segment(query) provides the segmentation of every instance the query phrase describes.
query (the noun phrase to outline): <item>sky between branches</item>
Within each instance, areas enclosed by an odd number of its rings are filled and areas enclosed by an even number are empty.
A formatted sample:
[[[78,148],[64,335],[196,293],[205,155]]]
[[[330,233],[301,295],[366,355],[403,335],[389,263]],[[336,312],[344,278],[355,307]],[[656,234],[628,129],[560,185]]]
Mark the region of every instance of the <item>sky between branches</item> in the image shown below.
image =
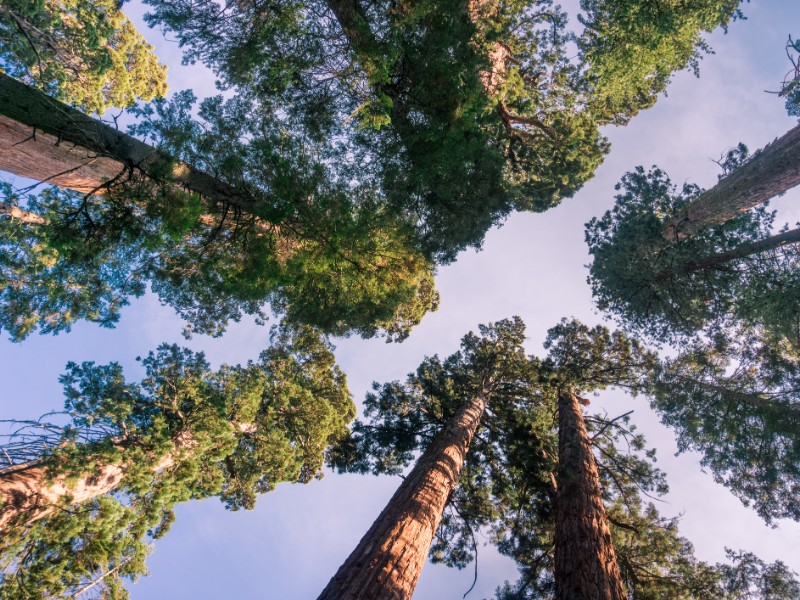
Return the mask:
[[[763,91],[776,89],[789,66],[782,49],[788,34],[800,34],[800,6],[792,0],[758,0],[742,7],[748,19],[733,24],[727,37],[718,32],[709,40],[717,53],[702,60],[700,80],[685,72],[676,76],[667,96],[624,128],[607,128],[613,150],[590,183],[573,198],[543,214],[517,214],[487,236],[482,253],[464,252],[455,264],[440,269],[437,283],[442,299],[439,312],[428,315],[403,345],[355,338],[338,341],[336,354],[359,404],[372,381],[402,379],[428,354],[448,355],[457,349],[461,336],[479,324],[520,314],[528,326],[528,351],[541,355],[545,332],[563,316],[574,316],[592,325],[602,320],[593,308],[584,265],[590,261],[583,240],[583,224],[612,206],[615,182],[636,164],[661,166],[677,185],[686,181],[710,188],[719,170],[712,160],[741,140],[754,151],[793,126],[780,99]],[[361,537],[400,482],[398,478],[331,474],[306,486],[283,486],[261,499],[253,512],[229,513],[216,498],[179,507],[175,524],[148,560],[152,574],[131,588],[133,599],[273,598],[291,600],[315,597]],[[232,327],[220,340],[197,336],[188,343],[181,338],[182,323],[150,294],[124,310],[119,328],[110,331],[82,322],[67,336],[33,337],[18,345],[0,340],[0,376],[4,382],[0,411],[3,418],[32,418],[63,406],[58,378],[67,360],[121,361],[132,380],[140,374],[134,359],[166,340],[205,351],[212,364],[244,362],[266,347],[268,330],[247,321]],[[593,401],[590,410],[606,409],[611,417],[634,408],[633,420],[658,450],[659,466],[667,472],[671,491],[658,509],[666,516],[684,513],[680,531],[695,544],[698,558],[712,562],[724,559],[723,546],[753,551],[766,561],[780,559],[800,573],[800,523],[782,522],[774,531],[699,468],[699,457],[687,453],[676,458],[672,433],[661,427],[643,399],[632,400],[612,391]],[[179,48],[142,24],[143,7],[131,2],[123,8],[154,46],[161,61],[168,64],[171,91],[193,88],[199,98],[215,93],[212,76],[198,67],[181,67]],[[414,597],[419,600],[458,598],[472,585],[472,567],[462,572],[427,564]],[[479,582],[468,598],[489,598],[497,586],[516,577],[515,566],[486,547],[479,548]],[[779,223],[800,221],[800,191],[795,190],[776,202]]]

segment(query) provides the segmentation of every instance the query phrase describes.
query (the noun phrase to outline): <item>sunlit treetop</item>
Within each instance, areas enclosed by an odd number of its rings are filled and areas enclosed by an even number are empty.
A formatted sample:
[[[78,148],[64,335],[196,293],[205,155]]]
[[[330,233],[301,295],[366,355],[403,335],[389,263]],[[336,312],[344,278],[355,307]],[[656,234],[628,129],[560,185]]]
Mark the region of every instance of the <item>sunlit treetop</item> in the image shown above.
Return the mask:
[[[577,16],[585,28],[577,41],[587,68],[587,76],[593,89],[590,101],[594,110],[602,119],[619,124],[625,123],[643,109],[651,107],[665,90],[674,73],[688,67],[698,75],[701,56],[712,51],[702,36],[718,27],[726,28],[732,20],[743,17],[739,7],[743,0],[701,0],[690,2],[682,0],[667,0],[655,2],[641,2],[637,0],[581,0],[581,8],[586,12]]]
[[[119,4],[113,0],[1,0],[0,10],[0,69],[13,77],[42,89],[47,93],[89,113],[102,113],[110,107],[128,107],[138,100],[149,101],[166,93],[166,67],[158,62],[153,50],[126,16],[121,12]]]

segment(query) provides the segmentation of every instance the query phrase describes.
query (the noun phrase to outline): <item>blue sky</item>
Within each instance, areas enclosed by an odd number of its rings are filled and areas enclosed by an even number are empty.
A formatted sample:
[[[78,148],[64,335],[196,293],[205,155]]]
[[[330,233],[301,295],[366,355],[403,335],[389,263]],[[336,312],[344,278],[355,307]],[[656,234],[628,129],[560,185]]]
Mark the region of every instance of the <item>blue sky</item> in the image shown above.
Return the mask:
[[[337,356],[359,404],[371,382],[404,378],[426,355],[453,353],[462,335],[482,323],[520,314],[528,325],[528,350],[540,354],[545,332],[564,316],[574,316],[592,324],[603,321],[592,305],[584,264],[590,262],[583,239],[583,223],[612,206],[614,183],[637,164],[661,166],[677,184],[686,181],[710,188],[719,170],[712,160],[741,140],[754,150],[790,129],[796,123],[786,115],[781,100],[763,90],[775,90],[789,66],[782,47],[800,20],[800,4],[794,0],[762,0],[743,6],[747,20],[732,24],[728,35],[714,34],[710,42],[717,53],[702,60],[700,80],[687,73],[677,75],[666,98],[624,128],[607,129],[613,150],[590,183],[573,198],[542,215],[516,214],[487,236],[483,251],[463,253],[456,263],[440,270],[436,282],[443,298],[438,312],[428,316],[403,345],[355,338],[337,341]],[[227,512],[216,499],[179,506],[173,530],[159,542],[149,560],[151,575],[130,588],[134,600],[219,598],[300,599],[316,597],[385,504],[399,482],[399,478],[329,475],[308,485],[284,485],[259,499],[255,511]],[[121,361],[133,378],[139,374],[133,359],[167,340],[203,350],[215,365],[253,359],[267,343],[267,330],[248,321],[234,326],[219,340],[198,336],[186,343],[181,336],[182,323],[152,296],[146,296],[124,311],[120,325],[112,331],[81,322],[68,335],[33,337],[19,345],[0,340],[0,377],[4,382],[0,413],[5,418],[32,418],[63,405],[57,378],[68,360]],[[753,551],[766,560],[781,559],[800,573],[800,523],[786,522],[771,530],[700,468],[696,454],[676,456],[672,433],[659,425],[644,401],[610,391],[594,401],[591,408],[614,415],[634,409],[633,420],[658,450],[659,466],[668,473],[671,491],[659,508],[667,516],[683,514],[681,532],[694,543],[699,557],[711,561],[722,560],[724,546]],[[181,67],[178,45],[141,26],[162,61],[168,64],[172,91],[193,87],[198,97],[214,93],[213,79],[201,70]],[[458,598],[472,585],[472,568],[460,572],[430,564],[425,567],[415,598],[422,600]],[[481,546],[477,587],[467,598],[488,598],[505,579],[515,578],[514,565]],[[773,204],[784,221],[800,221],[800,192],[792,192]],[[124,10],[140,23],[141,7],[129,3]]]

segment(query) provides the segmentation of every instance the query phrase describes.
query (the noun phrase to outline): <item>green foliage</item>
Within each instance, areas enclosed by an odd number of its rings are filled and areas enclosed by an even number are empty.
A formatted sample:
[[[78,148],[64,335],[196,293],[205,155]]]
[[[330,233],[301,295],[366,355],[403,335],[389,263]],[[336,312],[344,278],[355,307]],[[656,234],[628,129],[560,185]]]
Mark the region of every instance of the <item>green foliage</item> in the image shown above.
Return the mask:
[[[751,553],[726,549],[727,558],[734,564],[721,566],[724,594],[719,597],[736,599],[759,598],[782,600],[790,600],[800,596],[800,586],[792,573],[781,560],[771,564],[767,564]]]
[[[467,334],[459,352],[445,359],[428,358],[403,382],[376,384],[364,402],[366,422],[356,421],[351,436],[331,450],[328,460],[338,469],[358,472],[397,473],[421,451],[462,404],[486,383],[491,381],[488,408],[470,447],[461,476],[430,550],[431,560],[462,568],[475,558],[475,535],[479,531],[517,564],[522,574],[518,582],[498,588],[499,599],[553,598],[554,474],[557,470],[557,395],[564,386],[590,393],[610,386],[642,391],[655,364],[654,356],[622,334],[565,320],[548,333],[549,355],[543,359],[524,355],[524,326],[518,318],[481,327],[479,335]],[[585,419],[596,455],[616,550],[624,580],[633,598],[745,598],[744,593],[725,595],[729,567],[707,565],[694,557],[692,545],[677,533],[677,520],[660,517],[653,504],[644,505],[639,494],[664,494],[667,490],[664,475],[654,465],[654,455],[626,415],[612,420],[604,415],[586,415]],[[767,577],[774,567],[788,586],[797,584],[784,566],[759,564],[756,575]]]
[[[117,463],[125,466],[125,477],[111,495],[98,497],[73,507],[67,497],[58,512],[5,532],[0,547],[2,598],[43,598],[74,593],[93,581],[99,582],[96,589],[116,598],[128,597],[120,582],[146,573],[144,561],[152,540],[166,533],[173,518],[172,508],[178,502],[218,495],[229,509],[253,508],[257,494],[268,492],[282,481],[307,482],[321,474],[324,449],[344,434],[355,410],[342,372],[336,367],[331,349],[312,329],[283,327],[273,332],[273,344],[255,362],[211,371],[202,355],[165,344],[142,360],[146,377],[139,383],[126,383],[120,365],[70,364],[62,380],[67,398],[66,410],[71,419],[44,458],[51,477],[67,477],[68,482],[91,476],[99,466]]]
[[[674,359],[666,362],[655,380],[653,407],[658,411],[663,422],[677,431],[679,451],[695,450],[702,454],[702,464],[712,472],[716,480],[728,487],[746,505],[751,505],[768,524],[779,518],[800,519],[800,469],[800,446],[796,433],[800,424],[800,403],[797,397],[800,368],[796,351],[786,343],[777,343],[757,330],[740,330],[732,334],[717,334],[708,342],[696,342]]]
[[[613,209],[586,224],[586,240],[594,259],[590,269],[589,281],[598,306],[614,315],[626,327],[659,341],[671,341],[706,328],[730,322],[758,323],[791,339],[797,339],[795,306],[797,262],[796,250],[790,247],[753,254],[747,244],[769,237],[775,216],[762,205],[681,241],[668,240],[662,234],[665,222],[703,191],[687,183],[679,190],[664,172],[655,167],[647,173],[639,166],[635,171],[627,173],[616,187],[620,191]],[[721,162],[728,173],[746,158],[746,149],[741,145]]]
[[[44,332],[66,331],[76,319],[89,319],[111,327],[130,296],[141,296],[149,282],[155,293],[189,322],[190,330],[219,335],[230,320],[238,321],[245,313],[263,321],[265,303],[294,322],[311,324],[341,336],[354,332],[370,337],[383,329],[390,339],[403,339],[428,311],[436,308],[439,298],[433,286],[433,266],[414,246],[409,226],[375,201],[368,186],[354,187],[335,181],[324,165],[308,154],[309,148],[286,137],[270,114],[253,115],[258,108],[241,96],[225,102],[220,98],[207,99],[199,109],[205,127],[190,118],[194,98],[189,93],[177,94],[170,103],[158,102],[139,111],[142,118],[136,132],[169,142],[165,148],[177,157],[212,172],[253,199],[252,210],[246,213],[232,207],[218,206],[174,187],[167,174],[162,182],[123,178],[110,184],[103,195],[83,195],[50,189],[28,199],[25,207],[46,219],[46,225],[4,220],[0,225],[7,233],[0,254],[0,292],[6,297],[0,312],[0,324],[15,339],[22,339],[38,326]],[[8,203],[21,204],[20,199],[7,184],[2,188]]]
[[[152,48],[120,10],[120,5],[112,0],[3,0],[0,7],[0,69],[13,77],[42,89],[48,94],[88,112],[101,113],[111,107],[128,107],[138,99],[148,101],[167,92],[166,68],[157,61]]]
[[[727,22],[739,2],[708,2],[699,8],[673,10],[668,16],[643,12],[635,15],[637,26],[658,28],[653,39],[640,40],[639,47],[654,43],[652,64],[636,77],[626,78],[602,63],[622,28],[630,26],[632,8],[585,7],[595,28],[581,39],[582,63],[569,59],[575,35],[567,30],[567,15],[548,0],[466,3],[461,0],[426,0],[409,5],[338,0],[312,6],[294,0],[236,5],[236,10],[220,11],[214,2],[150,0],[149,22],[177,36],[188,62],[199,60],[214,70],[225,87],[256,96],[265,109],[275,111],[287,131],[306,140],[325,155],[334,146],[347,148],[338,154],[340,168],[356,180],[376,187],[377,197],[413,226],[418,247],[438,262],[451,262],[462,248],[480,246],[486,231],[515,209],[543,211],[570,196],[593,175],[609,146],[597,130],[601,124],[625,120],[655,99],[638,97],[641,78],[650,81],[649,69],[657,69],[662,90],[674,69],[683,68],[702,43],[698,32]],[[599,111],[592,101],[612,94],[627,98]]]
[[[593,83],[592,108],[604,121],[625,124],[642,109],[648,108],[654,104],[659,94],[665,90],[674,72],[690,67],[697,75],[702,54],[711,52],[702,35],[719,27],[726,28],[730,21],[743,17],[738,7],[743,0],[701,0],[693,2],[678,0],[667,0],[656,2],[641,2],[637,0],[581,0],[581,8],[586,12],[578,18],[585,28],[578,41],[582,59],[588,64],[587,78]]]

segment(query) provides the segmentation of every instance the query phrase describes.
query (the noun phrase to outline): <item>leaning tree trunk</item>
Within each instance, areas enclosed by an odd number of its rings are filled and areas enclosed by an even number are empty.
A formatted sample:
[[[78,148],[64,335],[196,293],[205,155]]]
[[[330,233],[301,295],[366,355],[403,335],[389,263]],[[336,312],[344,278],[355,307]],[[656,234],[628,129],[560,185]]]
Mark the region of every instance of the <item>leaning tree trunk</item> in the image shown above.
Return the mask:
[[[776,234],[754,242],[746,242],[727,252],[721,252],[696,260],[691,261],[678,269],[681,275],[721,266],[733,260],[738,260],[794,244],[800,244],[800,226],[798,228]]]
[[[457,412],[422,455],[413,469],[404,480],[383,511],[320,595],[318,600],[401,600],[411,598],[445,507],[456,485],[465,458],[486,406],[488,391],[485,389]]]
[[[124,462],[100,465],[83,475],[76,478],[74,473],[51,474],[46,460],[37,459],[0,470],[0,532],[11,526],[20,526],[32,523],[53,513],[67,501],[72,506],[111,492],[121,484],[125,476],[126,466]],[[181,452],[191,448],[195,443],[191,435],[181,433],[176,440],[174,448],[160,459],[153,467],[153,471],[159,471],[173,466]],[[125,450],[124,440],[118,440],[114,445],[121,451]]]
[[[800,184],[800,126],[797,126],[756,153],[750,160],[720,181],[717,185],[703,193],[664,225],[662,232],[663,237],[669,240],[681,239],[690,236],[705,227],[725,222],[740,213],[764,202]]]
[[[36,459],[0,470],[0,534],[7,527],[28,524],[47,516],[59,508],[67,501],[72,505],[82,503],[104,494],[110,493],[122,483],[126,473],[126,463],[100,465],[84,475],[75,478],[75,473],[61,473],[51,474],[45,459]],[[196,446],[196,441],[190,432],[182,432],[175,437],[173,448],[152,466],[152,471],[157,472],[171,467],[179,460],[182,454]],[[230,426],[237,433],[252,434],[257,430],[253,423],[231,422]],[[124,439],[116,438],[112,442],[121,453],[126,448]]]
[[[612,543],[606,512],[602,500],[599,477],[578,398],[571,390],[559,393],[559,460],[556,499],[555,562],[556,600],[626,600],[626,596]]]
[[[189,165],[174,160],[165,153],[80,112],[0,72],[0,170],[85,193],[94,193],[102,189],[103,185],[130,172],[137,172],[156,181],[163,179],[164,165],[171,166],[171,182],[225,206],[233,206],[246,212],[251,211],[260,203],[270,206],[268,199],[257,198]]]

